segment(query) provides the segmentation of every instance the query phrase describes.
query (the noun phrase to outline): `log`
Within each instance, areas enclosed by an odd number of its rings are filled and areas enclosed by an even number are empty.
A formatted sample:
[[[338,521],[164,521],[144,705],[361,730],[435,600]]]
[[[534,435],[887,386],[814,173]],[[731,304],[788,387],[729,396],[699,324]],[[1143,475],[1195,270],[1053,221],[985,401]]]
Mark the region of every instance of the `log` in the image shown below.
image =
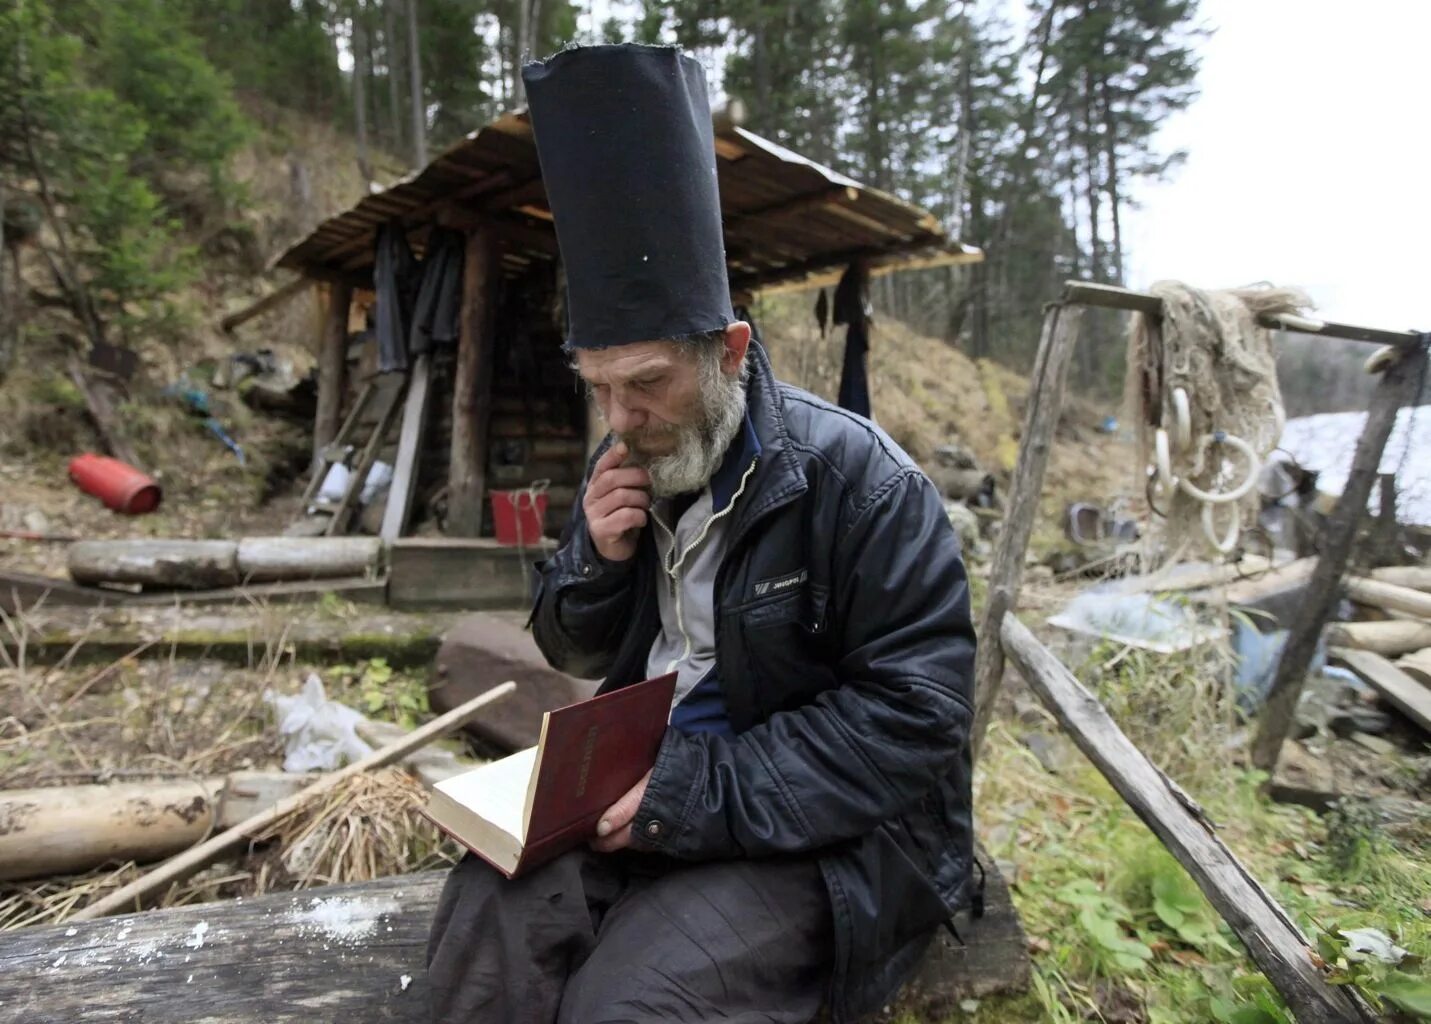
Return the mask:
[[[1426,367],[1427,352],[1416,347],[1408,350],[1385,370],[1373,394],[1364,429],[1358,441],[1347,482],[1317,545],[1320,555],[1298,615],[1291,627],[1263,708],[1250,755],[1255,766],[1274,773],[1280,749],[1290,729],[1317,644],[1337,598],[1359,524],[1363,518],[1382,455],[1400,409],[1414,400]]]
[[[1337,646],[1370,651],[1383,655],[1392,656],[1413,652],[1431,645],[1431,624],[1406,620],[1389,620],[1376,622],[1333,623],[1328,628],[1326,634],[1329,643]]]
[[[219,324],[220,329],[225,333],[230,333],[242,324],[275,308],[305,291],[316,282],[314,278],[303,276],[288,283],[237,311],[222,318]]]
[[[404,409],[402,425],[392,480],[380,532],[383,541],[391,542],[401,537],[406,527],[419,473],[419,463],[430,403],[431,358],[429,353],[421,353],[413,362]]]
[[[68,372],[84,400],[90,417],[108,453],[117,459],[137,469],[143,468],[119,423],[118,417],[111,400],[103,387],[91,381],[79,362],[78,358],[72,353],[68,361]]]
[[[488,609],[530,609],[532,601],[531,563],[542,557],[542,549],[534,544],[525,549],[501,546],[491,539],[423,538],[401,538],[389,547],[389,603],[396,608],[457,607],[465,610]]]
[[[194,1024],[310,1024],[317,1020],[361,1024],[430,1024],[425,945],[447,871],[431,871],[309,891],[178,907],[102,920],[23,929],[0,936],[0,1017],[30,1024]],[[982,919],[957,921],[964,946],[940,934],[892,1007],[921,1019],[948,1013],[960,1000],[1025,988],[1029,969],[1024,937],[1003,880],[991,869],[986,883],[986,911]]]
[[[1369,685],[1382,697],[1427,732],[1431,734],[1431,691],[1420,682],[1382,656],[1373,652],[1336,647],[1331,647],[1328,653],[1330,659],[1343,664]]]
[[[1030,394],[1038,398],[1027,402],[1019,455],[1009,492],[1007,513],[1000,532],[989,579],[985,610],[979,625],[978,635],[985,638],[998,636],[1003,617],[1015,608],[1027,550],[1042,491],[1042,485],[1060,412],[1069,361],[1077,338],[1083,309],[1078,305],[1054,304],[1046,308],[1041,340],[1030,380]],[[977,760],[983,737],[992,718],[1004,671],[1004,653],[999,643],[980,643],[976,655],[975,719],[972,733],[973,753]]]
[[[240,582],[237,542],[216,540],[122,539],[83,541],[71,545],[67,554],[67,570],[76,582],[88,584],[109,583],[140,584],[146,587],[197,589],[234,586]]]
[[[352,286],[344,282],[334,282],[328,285],[328,299],[318,346],[318,384],[317,407],[314,423],[314,464],[319,464],[321,450],[337,435],[345,386],[348,321],[352,297]]]
[[[1388,567],[1373,569],[1369,574],[1371,579],[1379,582],[1431,593],[1431,566],[1406,566],[1404,567]]]
[[[1401,670],[1427,687],[1431,687],[1431,646],[1406,655],[1398,659],[1396,664]]]
[[[466,241],[459,343],[454,373],[451,442],[448,473],[448,509],[446,531],[449,536],[472,537],[480,536],[486,487],[487,451],[494,375],[496,286],[501,274],[490,231],[481,227],[469,232]]]
[[[1036,694],[1091,761],[1187,871],[1279,992],[1300,1024],[1341,1024],[1372,1019],[1343,991],[1328,984],[1312,960],[1308,940],[1216,834],[1213,825],[1190,798],[1155,767],[1120,730],[1097,699],[1012,615],[1004,617],[1000,638],[1007,653]]]
[[[135,909],[146,898],[160,889],[197,871],[230,849],[259,834],[287,815],[354,776],[398,761],[435,739],[461,727],[488,704],[506,697],[515,688],[513,683],[505,683],[407,734],[402,738],[339,770],[325,775],[299,792],[246,819],[78,912],[71,920],[91,920],[129,909]]]
[[[373,576],[380,570],[383,546],[378,538],[321,538],[256,537],[240,539],[237,546],[237,569],[245,583]]]
[[[0,882],[84,872],[107,862],[149,862],[167,857],[203,840],[213,828],[227,828],[312,781],[310,776],[254,771],[223,777],[55,787],[0,791]]]
[[[1355,602],[1389,611],[1402,612],[1422,618],[1431,619],[1431,593],[1372,579],[1350,578],[1346,584],[1347,595]]]

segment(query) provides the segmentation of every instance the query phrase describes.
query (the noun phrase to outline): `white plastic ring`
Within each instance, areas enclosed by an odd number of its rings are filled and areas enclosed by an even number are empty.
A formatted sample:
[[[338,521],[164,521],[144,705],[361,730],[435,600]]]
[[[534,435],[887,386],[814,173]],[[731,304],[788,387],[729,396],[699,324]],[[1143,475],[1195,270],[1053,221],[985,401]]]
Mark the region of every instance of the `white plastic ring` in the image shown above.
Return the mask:
[[[1364,365],[1365,372],[1369,374],[1378,374],[1384,372],[1395,362],[1399,352],[1395,346],[1387,345],[1379,348],[1367,359]]]
[[[1192,441],[1189,398],[1185,388],[1174,388],[1172,395],[1173,417],[1172,439],[1174,451],[1180,454],[1187,451]]]
[[[1179,480],[1178,485],[1188,495],[1203,502],[1216,504],[1236,502],[1249,493],[1255,487],[1261,467],[1260,460],[1255,452],[1247,442],[1229,433],[1218,432],[1205,435],[1197,441],[1199,449],[1207,447],[1211,443],[1220,443],[1225,444],[1241,452],[1248,462],[1248,469],[1246,477],[1237,487],[1224,492],[1211,492],[1202,490],[1185,478]]]
[[[1230,505],[1231,519],[1226,532],[1223,536],[1218,535],[1214,519],[1214,510],[1216,506],[1212,503],[1203,503],[1201,511],[1201,521],[1205,535],[1212,545],[1222,554],[1231,553],[1235,548],[1240,537],[1241,517],[1240,506],[1235,504]]]
[[[1170,447],[1168,432],[1163,429],[1158,429],[1155,433],[1155,466],[1159,483],[1166,488],[1171,489],[1177,486],[1178,480],[1172,474]]]

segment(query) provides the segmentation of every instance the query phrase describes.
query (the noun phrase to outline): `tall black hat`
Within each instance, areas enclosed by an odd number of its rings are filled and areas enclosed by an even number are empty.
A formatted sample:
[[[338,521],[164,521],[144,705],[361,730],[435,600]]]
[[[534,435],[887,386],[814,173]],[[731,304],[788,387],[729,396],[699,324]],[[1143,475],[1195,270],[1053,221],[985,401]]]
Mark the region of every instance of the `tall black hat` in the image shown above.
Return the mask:
[[[624,44],[574,48],[525,66],[523,73],[545,187],[554,218],[567,281],[568,347],[593,348],[670,338],[723,328],[733,320],[724,251],[711,114],[702,66],[674,48]]]

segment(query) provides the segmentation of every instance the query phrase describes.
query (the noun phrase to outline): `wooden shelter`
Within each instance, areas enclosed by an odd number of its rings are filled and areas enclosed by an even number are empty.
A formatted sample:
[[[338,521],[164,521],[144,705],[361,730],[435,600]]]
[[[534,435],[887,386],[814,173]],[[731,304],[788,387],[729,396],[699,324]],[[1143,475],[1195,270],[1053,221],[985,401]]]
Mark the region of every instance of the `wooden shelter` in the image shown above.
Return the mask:
[[[561,352],[562,318],[558,246],[529,119],[520,112],[505,115],[448,149],[426,167],[328,220],[277,258],[276,264],[303,276],[282,290],[291,295],[303,279],[324,284],[327,300],[319,351],[318,406],[314,429],[316,482],[330,457],[353,456],[356,489],[370,464],[381,456],[395,471],[380,532],[389,541],[404,535],[412,509],[445,508],[445,533],[462,538],[491,534],[488,490],[530,488],[544,480],[549,496],[548,531],[558,529],[571,506],[593,436],[587,407]],[[979,261],[983,254],[950,238],[934,215],[891,195],[875,190],[747,131],[724,113],[716,115],[715,141],[729,274],[735,303],[748,302],[753,293],[833,283],[850,263],[862,262],[871,273]],[[376,345],[352,343],[373,295],[376,237],[381,226],[399,223],[419,256],[433,227],[460,230],[465,238],[459,341],[415,358],[400,382],[369,390],[378,376]],[[351,501],[334,516],[327,533],[344,532]],[[386,435],[401,422],[395,451]]]

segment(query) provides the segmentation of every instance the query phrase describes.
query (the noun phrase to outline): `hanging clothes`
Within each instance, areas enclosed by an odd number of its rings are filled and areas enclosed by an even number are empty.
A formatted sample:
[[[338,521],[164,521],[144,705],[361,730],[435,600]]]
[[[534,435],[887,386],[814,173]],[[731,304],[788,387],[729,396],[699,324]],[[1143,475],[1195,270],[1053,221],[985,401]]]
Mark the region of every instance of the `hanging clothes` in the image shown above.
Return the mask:
[[[383,373],[408,369],[407,341],[416,276],[419,271],[401,222],[394,220],[380,226],[377,232],[375,248],[374,283],[376,294],[376,325],[379,371]]]
[[[835,290],[832,321],[835,325],[848,324],[838,402],[840,406],[867,418],[872,416],[866,362],[869,335],[868,276],[864,266],[857,262],[851,264],[842,276]]]
[[[454,344],[459,337],[465,239],[461,232],[447,228],[433,227],[419,269],[420,281],[413,307],[411,324],[408,334],[408,354],[413,357],[430,351],[434,344]]]

